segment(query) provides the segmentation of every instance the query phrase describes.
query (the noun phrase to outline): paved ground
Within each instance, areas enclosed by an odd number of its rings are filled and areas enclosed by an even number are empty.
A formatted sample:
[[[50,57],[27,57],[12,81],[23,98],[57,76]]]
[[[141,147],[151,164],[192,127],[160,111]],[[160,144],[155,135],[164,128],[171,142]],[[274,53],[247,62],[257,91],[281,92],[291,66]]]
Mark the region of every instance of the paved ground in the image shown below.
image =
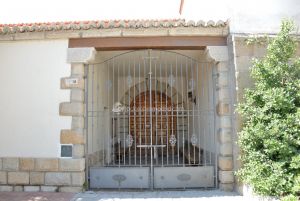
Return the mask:
[[[251,199],[240,196],[235,193],[231,193],[214,190],[208,191],[156,191],[152,192],[148,191],[143,191],[139,192],[133,191],[132,192],[128,191],[107,191],[89,192],[74,194],[76,193],[38,193],[16,192],[0,192],[0,201],[127,201],[131,200],[136,201],[196,201],[236,201],[259,200],[253,198]]]
[[[160,201],[158,200],[167,201],[203,201],[207,200],[212,201],[233,201],[248,200],[240,196],[235,193],[231,193],[215,190],[211,190],[209,191],[156,191],[152,192],[148,191],[134,192],[125,192],[119,191],[117,192],[109,191],[89,192],[77,194],[71,201],[130,201],[128,200],[139,201],[141,200],[146,201]]]
[[[0,201],[69,201],[76,195],[73,193],[55,193],[39,192],[35,193],[23,192],[0,192]]]

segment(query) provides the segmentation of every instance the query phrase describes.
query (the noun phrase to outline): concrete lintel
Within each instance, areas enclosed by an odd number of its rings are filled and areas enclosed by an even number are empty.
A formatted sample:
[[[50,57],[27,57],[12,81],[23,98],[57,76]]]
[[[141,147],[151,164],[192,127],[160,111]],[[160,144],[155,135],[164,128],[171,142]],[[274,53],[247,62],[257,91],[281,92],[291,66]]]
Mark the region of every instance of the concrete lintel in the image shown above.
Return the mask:
[[[67,53],[67,62],[70,63],[85,63],[85,64],[93,62],[95,58],[96,52],[95,48],[89,47],[87,48],[68,48]]]
[[[228,61],[229,57],[228,56],[228,47],[226,46],[207,46],[205,52],[208,59],[209,60],[211,60],[217,63],[220,62]]]

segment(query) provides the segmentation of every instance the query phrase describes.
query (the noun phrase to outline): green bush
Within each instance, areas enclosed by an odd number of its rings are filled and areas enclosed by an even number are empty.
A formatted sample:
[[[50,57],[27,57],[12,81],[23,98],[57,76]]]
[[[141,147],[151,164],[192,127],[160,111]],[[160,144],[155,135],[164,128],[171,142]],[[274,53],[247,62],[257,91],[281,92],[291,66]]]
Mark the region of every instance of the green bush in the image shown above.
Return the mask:
[[[298,198],[294,195],[289,195],[287,196],[282,198],[281,201],[298,201]]]
[[[244,119],[243,129],[239,134],[239,144],[242,152],[241,159],[243,166],[237,173],[238,177],[245,183],[250,185],[257,194],[282,197],[288,195],[299,195],[300,189],[300,59],[295,59],[296,45],[297,47],[296,39],[290,34],[294,29],[294,24],[290,21],[282,21],[281,30],[274,39],[269,40],[266,56],[259,60],[254,60],[251,70],[251,75],[255,84],[252,89],[246,89],[243,103],[239,104],[238,111]]]

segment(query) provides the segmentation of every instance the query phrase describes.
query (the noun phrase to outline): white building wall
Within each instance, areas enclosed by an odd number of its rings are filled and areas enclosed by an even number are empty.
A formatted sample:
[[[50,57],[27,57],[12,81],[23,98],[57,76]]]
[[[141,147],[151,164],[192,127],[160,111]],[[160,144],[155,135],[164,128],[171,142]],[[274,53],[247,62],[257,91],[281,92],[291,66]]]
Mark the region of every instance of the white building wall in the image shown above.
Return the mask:
[[[212,0],[203,2],[198,0],[186,0],[184,3],[183,12],[182,16],[178,16],[187,20],[196,20],[194,21],[203,20],[205,21],[212,20],[216,21],[221,20],[229,20],[230,28],[230,33],[235,34],[244,34],[277,33],[279,30],[282,19],[293,19],[299,27],[300,23],[300,0],[242,0]]]
[[[60,78],[70,75],[70,65],[66,63],[66,55],[68,44],[68,40],[49,40],[47,41],[34,41],[4,42],[0,43],[0,90],[1,94],[0,103],[0,157],[58,157],[60,153],[59,145],[60,141],[60,130],[71,126],[71,118],[59,116],[59,102],[69,101],[70,94],[69,90],[60,90]]]

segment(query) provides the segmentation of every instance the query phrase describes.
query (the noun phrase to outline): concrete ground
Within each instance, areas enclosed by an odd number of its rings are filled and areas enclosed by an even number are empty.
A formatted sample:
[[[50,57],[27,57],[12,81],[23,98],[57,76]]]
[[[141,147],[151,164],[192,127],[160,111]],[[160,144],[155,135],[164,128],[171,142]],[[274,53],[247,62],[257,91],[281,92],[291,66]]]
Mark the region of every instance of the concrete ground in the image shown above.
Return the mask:
[[[187,191],[139,191],[100,191],[94,192],[90,191],[83,193],[56,193],[36,192],[32,193],[26,192],[0,192],[0,201],[127,201],[131,200],[136,201],[176,201],[234,201],[260,200],[253,198],[246,198],[235,193],[223,192],[218,190],[196,191],[189,190]]]
[[[147,201],[161,201],[159,200],[166,201],[203,201],[207,200],[212,201],[233,201],[250,200],[238,195],[237,193],[228,192],[224,192],[217,190],[206,190],[198,191],[189,190],[185,191],[142,191],[138,192],[134,191],[130,192],[131,191],[108,191],[88,192],[77,194],[71,201],[130,201],[128,200],[138,201],[142,200]]]
[[[57,193],[39,192],[0,192],[0,201],[69,201],[77,194],[73,193]]]

